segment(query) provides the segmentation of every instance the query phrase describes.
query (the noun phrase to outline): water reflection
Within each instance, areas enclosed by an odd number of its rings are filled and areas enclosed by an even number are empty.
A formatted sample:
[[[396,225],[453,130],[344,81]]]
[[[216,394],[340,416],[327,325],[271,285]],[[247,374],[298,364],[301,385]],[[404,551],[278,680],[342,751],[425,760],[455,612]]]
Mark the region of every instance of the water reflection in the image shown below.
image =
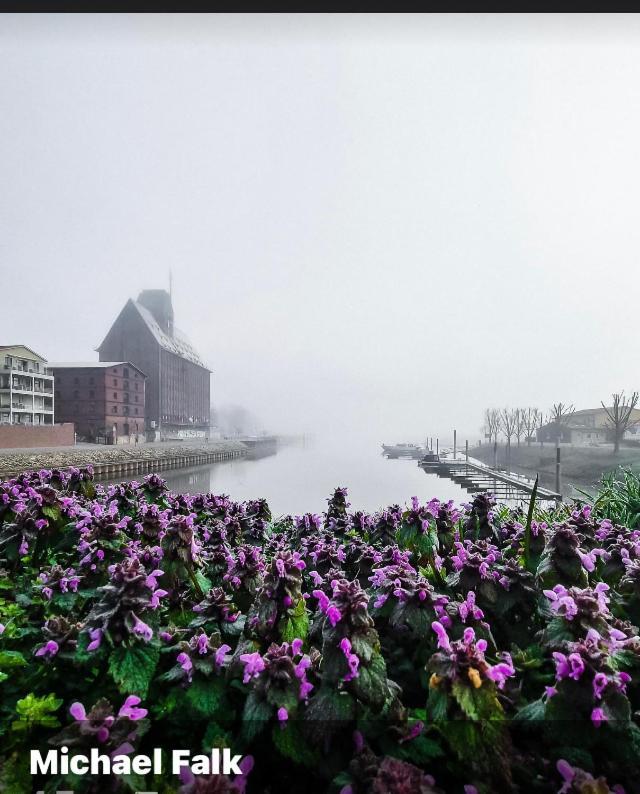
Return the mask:
[[[414,460],[388,460],[382,456],[378,442],[334,443],[319,441],[304,447],[287,446],[278,448],[277,454],[253,460],[233,460],[185,469],[173,469],[161,473],[173,490],[180,492],[202,492],[225,493],[237,500],[266,497],[274,514],[321,512],[326,508],[326,501],[336,486],[348,486],[352,508],[373,511],[393,503],[405,504],[414,494],[422,500],[437,497],[443,500],[454,499],[457,503],[469,501],[469,494],[454,483],[423,472]]]

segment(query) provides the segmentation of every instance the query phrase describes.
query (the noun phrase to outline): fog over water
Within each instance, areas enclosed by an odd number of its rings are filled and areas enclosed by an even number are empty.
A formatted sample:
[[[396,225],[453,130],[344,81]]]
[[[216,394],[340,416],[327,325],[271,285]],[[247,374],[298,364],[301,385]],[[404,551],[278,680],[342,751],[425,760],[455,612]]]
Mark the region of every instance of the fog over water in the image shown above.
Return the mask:
[[[174,491],[194,493],[202,492],[225,493],[235,500],[243,500],[266,497],[274,515],[314,512],[319,513],[326,509],[326,501],[336,487],[347,486],[352,510],[374,511],[394,503],[405,504],[415,495],[422,501],[436,496],[442,500],[454,499],[458,503],[471,501],[469,494],[451,481],[427,474],[418,467],[416,460],[403,459],[389,460],[382,456],[381,446],[370,443],[344,444],[339,448],[323,439],[304,446],[290,446],[279,449],[277,454],[257,460],[234,460],[186,470],[171,470],[160,472]]]
[[[128,298],[145,288],[167,287],[172,270],[175,319],[211,365],[213,403],[246,405],[271,432],[307,432],[342,440],[345,457],[362,444],[422,439],[458,429],[461,438],[478,439],[485,407],[531,406],[547,409],[558,400],[593,408],[614,391],[636,388],[637,339],[620,329],[636,327],[640,289],[638,202],[640,119],[640,16],[379,15],[62,15],[4,15],[0,27],[0,261],[3,297],[0,336],[5,343],[23,342],[53,361],[96,359],[95,349]],[[318,466],[308,473],[328,487],[343,475]],[[267,461],[252,468],[269,477]]]

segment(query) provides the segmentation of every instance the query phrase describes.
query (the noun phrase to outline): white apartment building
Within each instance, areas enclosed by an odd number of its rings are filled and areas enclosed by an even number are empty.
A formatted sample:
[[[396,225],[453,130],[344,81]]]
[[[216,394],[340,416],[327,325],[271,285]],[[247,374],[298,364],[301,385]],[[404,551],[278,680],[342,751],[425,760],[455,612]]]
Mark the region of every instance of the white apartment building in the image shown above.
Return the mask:
[[[54,425],[54,377],[48,371],[46,360],[25,345],[0,345],[0,424],[39,425]]]

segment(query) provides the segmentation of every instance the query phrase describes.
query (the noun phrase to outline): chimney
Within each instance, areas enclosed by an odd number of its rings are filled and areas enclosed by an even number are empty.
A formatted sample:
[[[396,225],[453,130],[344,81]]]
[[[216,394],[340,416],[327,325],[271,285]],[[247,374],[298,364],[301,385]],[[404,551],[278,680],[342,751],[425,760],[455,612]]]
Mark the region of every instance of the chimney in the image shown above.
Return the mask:
[[[151,290],[143,290],[138,297],[138,302],[148,310],[150,311],[154,318],[165,334],[169,336],[173,336],[173,325],[174,317],[172,304],[170,294],[165,290],[157,289]]]

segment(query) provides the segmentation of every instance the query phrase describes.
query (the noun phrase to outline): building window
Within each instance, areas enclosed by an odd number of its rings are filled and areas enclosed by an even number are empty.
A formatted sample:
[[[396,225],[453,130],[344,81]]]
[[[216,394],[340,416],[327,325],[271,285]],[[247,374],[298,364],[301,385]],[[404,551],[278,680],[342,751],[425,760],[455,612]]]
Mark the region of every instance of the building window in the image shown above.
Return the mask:
[[[134,412],[137,416],[138,412],[138,408],[136,408],[138,407],[134,408]]]
[[[127,390],[129,389],[129,382],[126,380],[125,379],[123,386],[124,389]]]
[[[127,393],[125,393],[123,397],[125,403],[129,403],[130,402],[129,398],[129,394]]]
[[[129,371],[127,367],[124,367],[123,370],[123,376],[124,378],[128,378],[129,376]]]
[[[90,390],[89,393],[89,398],[92,399],[95,397],[95,393],[94,390]]]
[[[125,405],[123,408],[123,412],[125,415],[129,415],[129,407]]]
[[[73,395],[74,399],[79,399],[79,392],[78,390],[74,390]]]
[[[90,385],[94,385],[95,381],[95,379],[92,375],[90,378],[89,376],[89,383]]]
[[[138,395],[135,395],[135,402],[137,403],[139,402],[139,398]]]
[[[78,377],[74,377],[74,385],[78,385],[79,383],[79,379]]]
[[[113,399],[116,400],[117,400],[117,394],[115,391],[113,394]]]
[[[117,373],[117,368],[113,368],[113,373]]]
[[[117,406],[115,404],[112,409],[112,413],[115,414],[119,413],[118,412]]]
[[[116,378],[114,378],[113,381],[113,385],[117,387],[118,386],[118,382]]]
[[[139,383],[136,382],[135,385],[135,389],[136,391],[139,390]]]
[[[89,410],[91,414],[95,414],[96,410],[96,406],[95,402],[91,402],[89,405]]]

